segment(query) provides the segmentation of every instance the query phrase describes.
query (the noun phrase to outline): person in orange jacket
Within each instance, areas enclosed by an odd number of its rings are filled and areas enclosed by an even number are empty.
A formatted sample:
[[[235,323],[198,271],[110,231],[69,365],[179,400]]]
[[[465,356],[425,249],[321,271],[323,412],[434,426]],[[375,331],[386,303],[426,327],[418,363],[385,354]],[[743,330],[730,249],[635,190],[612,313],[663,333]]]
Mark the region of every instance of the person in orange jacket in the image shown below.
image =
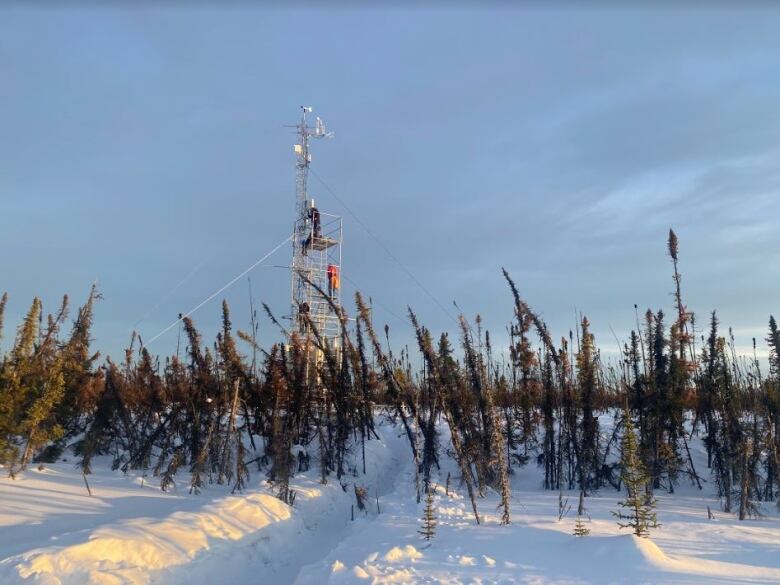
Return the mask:
[[[328,284],[328,293],[331,298],[334,294],[340,287],[339,267],[333,264],[329,264],[327,268]]]

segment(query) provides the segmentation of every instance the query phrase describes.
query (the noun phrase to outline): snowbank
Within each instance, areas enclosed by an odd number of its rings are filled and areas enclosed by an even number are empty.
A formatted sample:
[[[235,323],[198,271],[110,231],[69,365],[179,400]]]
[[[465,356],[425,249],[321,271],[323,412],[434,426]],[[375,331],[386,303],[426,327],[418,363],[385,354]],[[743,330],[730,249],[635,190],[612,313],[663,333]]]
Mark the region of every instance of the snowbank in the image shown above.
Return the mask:
[[[296,496],[294,508],[286,505],[271,494],[264,481],[244,495],[225,495],[207,500],[197,497],[162,498],[172,503],[185,502],[193,509],[181,510],[155,517],[119,518],[121,511],[113,509],[110,497],[99,500],[99,505],[86,495],[76,494],[75,480],[64,481],[61,492],[48,488],[64,501],[71,499],[84,500],[85,510],[74,511],[75,518],[91,518],[93,525],[101,522],[100,508],[104,510],[107,523],[73,534],[69,531],[60,532],[67,522],[57,518],[56,503],[25,518],[38,524],[39,542],[45,539],[43,527],[49,522],[55,533],[48,538],[54,541],[61,538],[69,542],[64,546],[49,546],[9,555],[0,562],[0,584],[35,583],[46,585],[148,585],[158,583],[231,582],[267,577],[267,582],[289,583],[303,564],[320,559],[337,543],[342,532],[348,529],[355,499],[352,483],[365,487],[372,496],[382,494],[393,487],[401,455],[396,452],[402,445],[392,431],[382,441],[371,441],[366,446],[366,473],[343,478],[341,484],[333,476],[326,486],[316,480],[316,470],[297,476],[292,483]],[[6,487],[23,492],[25,480],[31,488],[37,479],[32,475]],[[8,514],[5,518],[7,532],[17,518]],[[94,493],[105,492],[98,477]],[[146,487],[150,499],[161,492]],[[359,521],[364,522],[369,513],[358,513]],[[144,505],[135,496],[134,508]],[[119,492],[118,501],[128,496]],[[132,485],[134,478],[122,478]]]
[[[231,541],[237,541],[252,535],[256,536],[271,524],[291,520],[290,508],[271,495],[254,493],[246,496],[230,497],[207,506],[197,512],[177,512],[161,520],[145,518],[126,521],[118,525],[100,528],[90,534],[88,542],[59,549],[45,549],[25,554],[15,562],[8,562],[22,580],[34,576],[47,585],[77,585],[85,583],[112,585],[120,583],[144,585],[150,582],[149,573],[189,563],[198,553],[220,547]],[[3,581],[10,584],[12,575],[8,575]]]

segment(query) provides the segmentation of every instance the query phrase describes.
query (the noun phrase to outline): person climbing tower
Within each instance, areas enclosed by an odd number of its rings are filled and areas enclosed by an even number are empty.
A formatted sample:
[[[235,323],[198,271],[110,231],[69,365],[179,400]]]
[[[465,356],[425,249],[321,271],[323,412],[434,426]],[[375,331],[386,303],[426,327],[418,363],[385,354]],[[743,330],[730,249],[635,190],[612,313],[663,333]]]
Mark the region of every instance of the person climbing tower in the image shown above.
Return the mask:
[[[303,302],[299,307],[299,311],[300,331],[303,334],[305,331],[305,326],[306,320],[309,316],[310,311],[310,307],[307,302]]]
[[[333,264],[329,264],[327,268],[328,284],[328,293],[330,297],[333,297],[336,291],[340,288],[340,284],[339,267]]]

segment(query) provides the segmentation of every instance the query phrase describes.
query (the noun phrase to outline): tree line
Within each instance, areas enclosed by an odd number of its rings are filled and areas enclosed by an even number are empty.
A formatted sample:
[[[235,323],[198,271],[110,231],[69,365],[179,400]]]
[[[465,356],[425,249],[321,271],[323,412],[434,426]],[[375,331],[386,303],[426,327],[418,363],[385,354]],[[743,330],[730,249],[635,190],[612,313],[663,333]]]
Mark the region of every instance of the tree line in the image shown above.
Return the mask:
[[[267,478],[280,499],[294,504],[291,477],[314,466],[322,482],[342,481],[365,470],[365,443],[378,437],[374,427],[379,416],[389,417],[405,435],[414,464],[418,502],[429,497],[444,454],[457,463],[456,483],[469,499],[476,524],[481,522],[477,502],[492,489],[500,495],[501,523],[510,523],[511,476],[532,464],[543,469],[543,488],[559,492],[559,516],[567,511],[566,490],[579,491],[578,519],[590,494],[603,489],[626,490],[625,513],[651,526],[653,493],[672,492],[684,481],[700,488],[704,480],[713,481],[724,510],[744,518],[759,513],[759,502],[778,500],[780,436],[780,332],[772,316],[768,328],[769,370],[763,373],[757,356],[738,356],[730,329],[724,336],[715,311],[702,324],[683,302],[677,236],[670,230],[667,249],[671,264],[673,303],[669,316],[661,309],[640,313],[617,358],[604,359],[585,315],[575,329],[556,340],[504,270],[512,307],[509,353],[497,352],[479,316],[471,320],[461,315],[457,332],[435,335],[408,309],[417,347],[393,350],[388,326],[376,331],[365,299],[356,293],[356,316],[350,321],[340,307],[341,332],[337,341],[324,339],[312,320],[301,331],[287,331],[264,304],[265,315],[281,330],[281,341],[266,348],[257,343],[258,314],[252,307],[248,331],[235,330],[227,303],[222,303],[222,326],[213,343],[205,343],[190,316],[181,320],[184,348],[169,357],[153,356],[134,334],[121,362],[105,358],[92,348],[91,330],[100,293],[93,287],[85,303],[72,314],[67,296],[54,313],[45,315],[40,299],[34,299],[6,352],[0,354],[0,462],[12,478],[31,465],[54,461],[71,450],[87,482],[95,456],[110,456],[113,468],[157,476],[164,491],[180,482],[196,493],[214,483],[244,490],[252,473]],[[693,437],[702,437],[707,450],[707,469],[697,469],[690,449]],[[0,337],[8,296],[0,298]]]

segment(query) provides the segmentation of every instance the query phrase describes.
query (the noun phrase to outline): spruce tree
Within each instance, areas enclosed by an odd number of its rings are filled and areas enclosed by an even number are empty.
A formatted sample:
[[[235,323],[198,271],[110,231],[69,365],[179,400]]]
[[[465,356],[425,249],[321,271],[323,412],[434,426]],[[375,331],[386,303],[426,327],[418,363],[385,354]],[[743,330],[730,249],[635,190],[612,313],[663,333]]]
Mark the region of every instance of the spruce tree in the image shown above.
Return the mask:
[[[40,332],[38,343],[33,343],[33,351],[25,361],[25,365],[22,369],[24,374],[20,381],[18,396],[22,409],[18,413],[21,417],[17,432],[25,445],[19,464],[19,471],[24,469],[40,447],[51,441],[55,441],[61,437],[62,431],[55,415],[57,407],[64,393],[64,382],[62,374],[62,359],[59,351],[58,330],[67,313],[68,300],[66,295],[57,314],[48,316],[46,329]],[[13,475],[13,465],[10,473]]]
[[[626,405],[624,412],[624,433],[622,441],[621,468],[621,479],[626,489],[626,499],[619,502],[620,510],[612,512],[617,518],[619,528],[631,528],[634,534],[639,537],[649,537],[649,530],[659,526],[656,519],[655,502],[651,492],[646,489],[650,478],[639,456],[637,440],[634,431],[629,410]]]
[[[770,376],[773,378],[780,378],[780,333],[774,316],[770,315],[769,326],[769,334],[766,340],[770,350],[769,358],[770,370]]]
[[[28,410],[35,403],[45,382],[45,364],[41,358],[40,325],[42,314],[42,303],[36,296],[23,322],[18,328],[16,339],[8,360],[4,364],[0,386],[0,462],[8,465],[9,476],[13,477],[16,470],[15,466],[19,457],[19,439],[23,437],[27,439],[23,457],[24,462],[29,458],[32,445],[30,441],[30,431],[34,429],[41,414],[41,408],[36,408],[33,413]]]
[[[290,491],[289,484],[293,471],[293,461],[291,453],[292,439],[289,424],[289,419],[291,413],[289,391],[286,374],[287,370],[282,349],[278,346],[274,346],[268,359],[268,379],[269,391],[273,394],[274,400],[271,435],[272,440],[269,449],[272,456],[272,466],[268,476],[276,488],[278,498],[289,504]],[[321,440],[325,440],[323,434],[320,430]]]
[[[78,311],[69,337],[62,348],[62,370],[65,388],[63,397],[56,414],[68,437],[83,431],[83,423],[80,419],[80,411],[90,404],[95,405],[99,399],[100,375],[93,370],[94,365],[100,356],[100,352],[94,352],[90,350],[92,328],[94,317],[94,303],[102,298],[95,285],[93,285],[86,302]]]
[[[582,537],[590,535],[590,530],[585,524],[582,516],[578,514],[576,519],[574,528],[573,535],[577,537]]]
[[[753,443],[751,438],[745,438],[741,443],[739,456],[740,478],[740,502],[738,516],[740,521],[744,521],[747,517],[755,517],[760,516],[760,512],[752,497],[753,493],[758,492],[757,485],[757,475],[754,468],[755,462]]]
[[[429,489],[426,493],[424,514],[421,519],[422,525],[419,532],[425,540],[430,540],[434,538],[436,531],[437,522],[436,511],[434,503],[433,489]]]
[[[599,367],[594,335],[589,330],[590,325],[587,318],[583,317],[581,322],[582,336],[580,350],[576,356],[577,372],[577,381],[579,388],[582,419],[581,425],[582,431],[578,457],[579,479],[580,487],[587,494],[589,490],[598,488],[600,467],[599,462],[599,449],[598,445],[599,433],[598,419],[595,412],[595,405],[598,386],[598,374]]]
[[[493,428],[494,443],[497,457],[498,476],[498,480],[501,493],[501,500],[499,506],[502,510],[501,521],[501,525],[507,525],[511,523],[510,508],[511,491],[507,466],[502,446],[501,435],[499,428],[499,424],[498,417],[494,415]],[[495,411],[495,407],[491,407]]]
[[[21,429],[25,434],[25,445],[20,462],[20,470],[24,470],[37,449],[48,442],[57,440],[62,436],[64,431],[53,416],[56,408],[63,397],[65,385],[63,375],[59,364],[54,364],[46,373],[35,396],[27,410],[26,416],[22,422]]]
[[[578,537],[586,536],[590,534],[590,530],[584,523],[583,519],[586,514],[584,504],[584,491],[580,489],[579,501],[577,513],[577,517],[573,534]],[[559,511],[559,519],[561,517]]]

